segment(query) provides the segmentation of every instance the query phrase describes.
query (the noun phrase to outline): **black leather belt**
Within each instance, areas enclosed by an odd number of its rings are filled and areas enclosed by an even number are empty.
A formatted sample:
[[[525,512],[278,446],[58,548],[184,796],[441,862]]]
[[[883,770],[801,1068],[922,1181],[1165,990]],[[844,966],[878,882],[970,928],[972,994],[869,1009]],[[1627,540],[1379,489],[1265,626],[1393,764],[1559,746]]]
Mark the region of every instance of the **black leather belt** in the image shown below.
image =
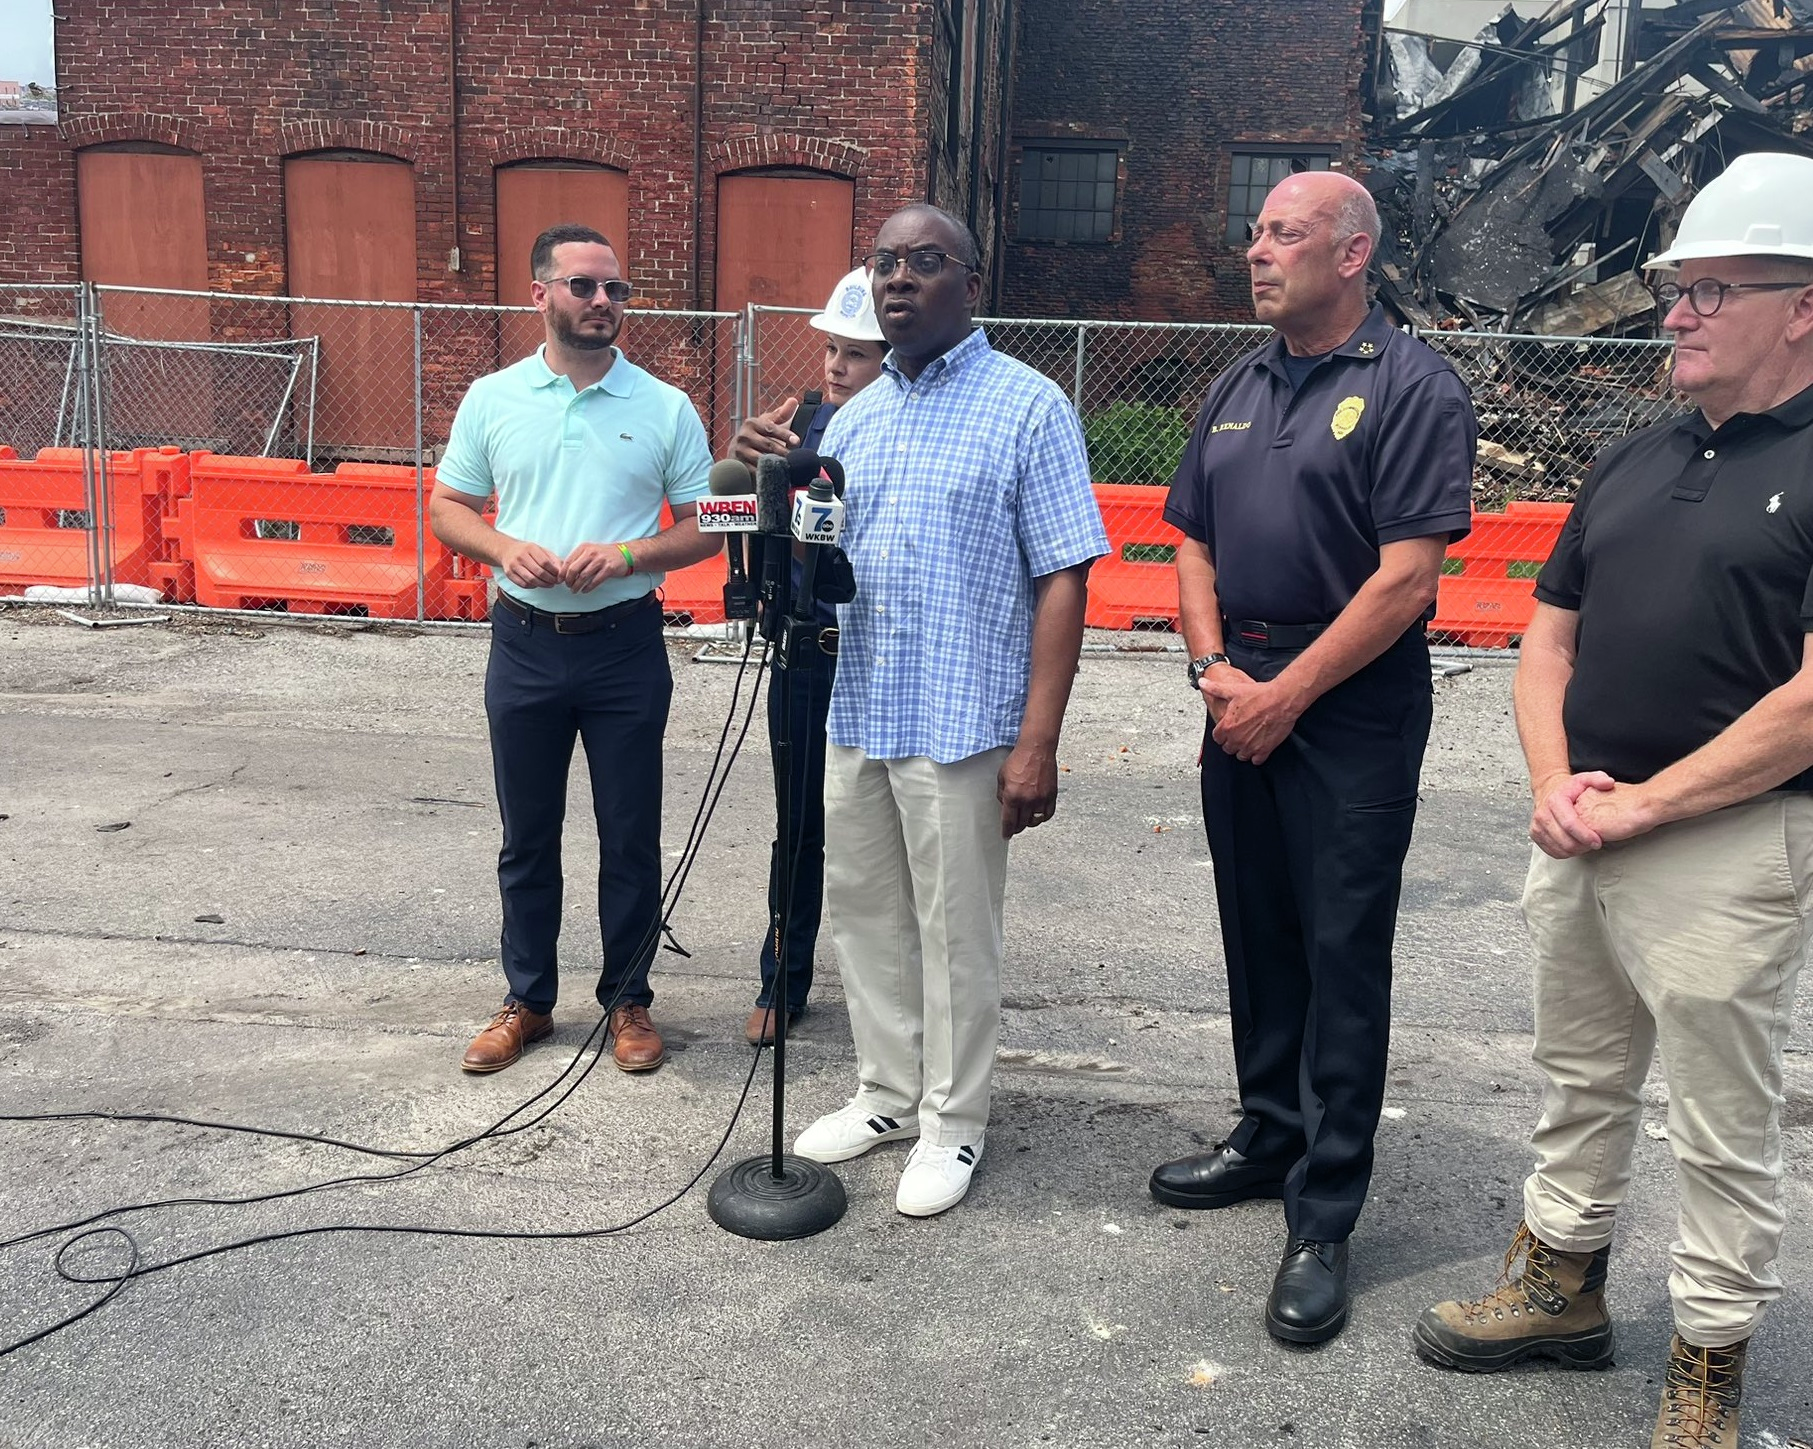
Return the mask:
[[[532,626],[552,627],[556,633],[575,635],[591,633],[615,625],[644,610],[658,607],[658,597],[653,590],[637,598],[595,610],[561,613],[546,611],[527,604],[500,589],[496,595],[497,604]]]
[[[1304,649],[1327,628],[1327,624],[1280,624],[1254,620],[1224,620],[1224,638],[1252,649]]]

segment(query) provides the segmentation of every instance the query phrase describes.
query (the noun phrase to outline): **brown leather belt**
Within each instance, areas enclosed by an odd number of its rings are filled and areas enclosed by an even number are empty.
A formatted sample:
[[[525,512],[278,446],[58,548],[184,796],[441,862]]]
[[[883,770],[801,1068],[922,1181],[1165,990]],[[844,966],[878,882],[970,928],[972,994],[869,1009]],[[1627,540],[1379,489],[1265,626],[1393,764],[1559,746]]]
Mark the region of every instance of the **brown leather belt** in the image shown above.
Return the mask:
[[[500,589],[496,597],[497,604],[532,626],[552,627],[556,633],[574,635],[586,634],[610,627],[650,608],[658,608],[658,596],[653,590],[636,598],[595,610],[560,613],[543,610],[527,604]]]

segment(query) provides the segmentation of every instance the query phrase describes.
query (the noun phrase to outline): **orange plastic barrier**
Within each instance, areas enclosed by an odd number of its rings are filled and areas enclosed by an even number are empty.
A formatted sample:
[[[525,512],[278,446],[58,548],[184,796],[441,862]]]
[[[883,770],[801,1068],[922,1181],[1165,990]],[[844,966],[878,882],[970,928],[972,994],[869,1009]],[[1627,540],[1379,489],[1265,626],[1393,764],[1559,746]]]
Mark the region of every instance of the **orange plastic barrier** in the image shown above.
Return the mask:
[[[174,498],[164,531],[178,544],[176,562],[157,573],[174,600],[224,608],[280,608],[306,612],[358,613],[378,618],[416,618],[418,589],[416,471],[410,466],[347,463],[330,474],[311,474],[303,461],[193,454],[187,496]],[[436,619],[475,619],[484,617],[486,586],[481,571],[445,548],[424,525],[425,616]],[[424,495],[434,484],[431,470],[423,478]]]
[[[83,479],[84,449],[43,448],[34,460],[19,459],[11,448],[0,449],[0,586],[19,587],[37,584],[81,588],[90,584],[88,505]],[[144,586],[153,583],[151,571],[170,549],[160,527],[169,496],[186,486],[189,460],[179,449],[165,448],[106,453],[105,460],[112,515],[111,564],[114,582]]]
[[[1096,484],[1094,489],[1109,537],[1110,553],[1094,563],[1089,576],[1085,624],[1094,628],[1174,630],[1178,628],[1178,594],[1174,562],[1175,548],[1182,535],[1161,517],[1168,493],[1166,488],[1119,484]]]
[[[727,576],[726,555],[721,551],[700,562],[668,573],[662,588],[663,610],[670,622],[705,624],[724,622],[723,591]],[[665,529],[672,524],[671,510],[663,503],[659,525]]]
[[[1534,577],[1552,551],[1570,511],[1571,504],[1511,502],[1502,514],[1474,512],[1470,535],[1449,547],[1447,564],[1439,586],[1436,616],[1429,627],[1432,634],[1473,647],[1506,647],[1526,630],[1535,612]]]

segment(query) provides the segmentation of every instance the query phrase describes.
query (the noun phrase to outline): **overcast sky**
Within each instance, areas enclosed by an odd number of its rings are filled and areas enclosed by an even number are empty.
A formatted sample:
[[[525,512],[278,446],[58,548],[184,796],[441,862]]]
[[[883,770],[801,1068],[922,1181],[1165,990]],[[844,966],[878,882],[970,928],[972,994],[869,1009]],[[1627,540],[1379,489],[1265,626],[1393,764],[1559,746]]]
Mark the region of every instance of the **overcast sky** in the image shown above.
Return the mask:
[[[51,0],[0,0],[0,79],[11,79],[48,85],[54,83],[52,37]]]

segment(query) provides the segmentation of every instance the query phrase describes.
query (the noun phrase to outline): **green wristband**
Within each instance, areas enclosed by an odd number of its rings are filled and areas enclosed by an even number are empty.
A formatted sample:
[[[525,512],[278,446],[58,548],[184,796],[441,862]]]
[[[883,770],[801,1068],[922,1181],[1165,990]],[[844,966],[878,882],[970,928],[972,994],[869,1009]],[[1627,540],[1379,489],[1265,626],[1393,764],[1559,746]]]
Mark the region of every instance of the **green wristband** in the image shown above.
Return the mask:
[[[626,562],[629,572],[634,574],[636,566],[636,562],[633,554],[627,544],[621,542],[616,545]]]

